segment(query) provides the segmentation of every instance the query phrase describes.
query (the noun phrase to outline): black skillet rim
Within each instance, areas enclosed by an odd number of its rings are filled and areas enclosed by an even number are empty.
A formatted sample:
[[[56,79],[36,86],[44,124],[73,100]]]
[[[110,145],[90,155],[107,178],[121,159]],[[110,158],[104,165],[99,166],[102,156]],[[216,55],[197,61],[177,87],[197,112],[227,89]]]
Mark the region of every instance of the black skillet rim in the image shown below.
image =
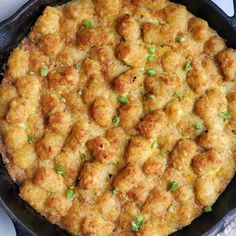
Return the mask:
[[[8,25],[15,22],[18,18],[24,14],[32,7],[36,4],[37,0],[30,0],[21,7],[18,11],[8,18],[2,22],[0,24],[0,28]],[[35,231],[37,230],[31,228],[33,226],[26,223],[21,222],[26,220],[20,219],[15,215],[5,203],[0,196],[0,204],[7,213],[13,220],[19,224],[24,226],[32,235],[37,235]],[[234,14],[234,17],[229,17],[220,9],[212,2],[208,0],[201,0],[206,3],[224,19],[229,24],[233,31],[236,31],[236,17]],[[41,219],[43,218],[43,222],[41,223],[45,224],[45,221],[50,224],[52,229],[54,226],[54,233],[57,232],[57,233],[52,235],[68,235],[65,231],[59,228],[59,227],[48,222],[44,217],[40,216],[40,214],[35,212],[33,209],[26,204],[22,204],[22,207],[24,207],[29,208],[30,213],[28,214],[34,214],[34,218],[38,218]],[[236,179],[236,177],[234,177],[230,184],[225,191],[229,191],[230,185],[232,190],[233,187],[232,184]],[[9,177],[5,170],[0,169],[0,173],[4,172],[5,177],[9,178]],[[185,6],[187,1],[183,0],[183,1],[174,0],[174,2],[180,2],[184,4]],[[236,0],[234,0],[234,6],[236,9]],[[185,228],[189,228],[192,224],[190,225]],[[59,5],[60,3],[56,4],[54,5]],[[219,33],[220,33],[218,29],[217,31]],[[221,196],[219,199],[220,200]]]

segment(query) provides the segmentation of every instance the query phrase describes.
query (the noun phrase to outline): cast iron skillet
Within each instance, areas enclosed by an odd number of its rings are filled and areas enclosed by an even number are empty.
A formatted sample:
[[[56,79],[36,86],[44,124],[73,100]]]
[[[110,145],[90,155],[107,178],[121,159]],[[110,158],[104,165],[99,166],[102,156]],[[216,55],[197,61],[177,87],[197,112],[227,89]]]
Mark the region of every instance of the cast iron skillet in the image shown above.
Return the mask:
[[[0,204],[10,216],[13,219],[26,228],[31,233],[34,235],[61,236],[68,236],[68,233],[61,229],[57,226],[50,223],[43,217],[38,214],[29,206],[18,197],[18,186],[14,184],[0,160]],[[3,72],[5,63],[10,52],[17,46],[21,39],[27,35],[35,21],[42,12],[42,11],[46,5],[58,5],[67,2],[67,0],[30,0],[16,13],[11,17],[0,24],[0,72]],[[180,3],[186,5],[189,11],[202,18],[208,21],[209,25],[219,33],[224,39],[225,37],[228,46],[236,49],[236,14],[233,18],[228,17],[225,13],[209,0],[174,0],[174,2]],[[232,183],[236,181],[236,177],[235,177],[225,191],[216,202],[211,213],[205,214],[194,220],[192,224],[177,232],[172,236],[197,236],[203,234],[219,221],[227,212],[236,207],[236,189]],[[236,0],[234,0],[234,6],[236,11]]]

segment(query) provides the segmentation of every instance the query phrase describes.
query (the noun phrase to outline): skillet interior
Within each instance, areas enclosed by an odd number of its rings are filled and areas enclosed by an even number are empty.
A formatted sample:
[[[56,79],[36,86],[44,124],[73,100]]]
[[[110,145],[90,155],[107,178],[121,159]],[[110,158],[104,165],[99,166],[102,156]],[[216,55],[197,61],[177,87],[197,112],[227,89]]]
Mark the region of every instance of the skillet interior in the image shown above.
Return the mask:
[[[33,233],[40,235],[69,235],[64,231],[57,226],[53,225],[47,221],[44,217],[42,217],[18,197],[18,186],[11,180],[3,166],[2,162],[0,162],[0,203],[5,208],[12,218],[16,219],[20,223],[25,225]],[[11,18],[0,24],[0,68],[4,69],[4,64],[6,61],[10,51],[17,46],[21,39],[29,32],[31,27],[46,5],[58,5],[67,1],[65,0],[31,0]],[[197,16],[201,17],[209,22],[209,25],[219,33],[223,38],[227,39],[227,45],[230,47],[236,48],[236,19],[230,18],[207,0],[174,0],[173,2],[182,3],[187,6],[188,10]],[[213,207],[213,212],[208,214],[204,214],[193,222],[191,225],[176,233],[172,236],[187,235],[200,235],[208,230],[226,214],[230,210],[236,207],[236,201],[234,200],[236,196],[236,190],[233,186],[233,183],[236,179],[235,177]]]

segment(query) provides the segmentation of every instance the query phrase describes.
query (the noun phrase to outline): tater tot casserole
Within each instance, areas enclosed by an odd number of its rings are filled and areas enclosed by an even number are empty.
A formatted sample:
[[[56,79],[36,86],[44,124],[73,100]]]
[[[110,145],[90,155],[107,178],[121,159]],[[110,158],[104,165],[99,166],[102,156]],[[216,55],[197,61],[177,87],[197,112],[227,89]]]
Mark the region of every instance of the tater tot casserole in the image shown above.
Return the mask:
[[[84,236],[161,236],[168,235],[188,225],[201,214],[210,212],[214,203],[233,177],[236,169],[236,51],[226,47],[225,41],[203,20],[194,16],[182,5],[163,0],[79,0],[55,7],[46,7],[29,34],[11,54],[8,60],[5,75],[0,87],[0,119],[1,151],[5,165],[12,179],[20,185],[20,197],[51,222],[58,225],[73,235]]]

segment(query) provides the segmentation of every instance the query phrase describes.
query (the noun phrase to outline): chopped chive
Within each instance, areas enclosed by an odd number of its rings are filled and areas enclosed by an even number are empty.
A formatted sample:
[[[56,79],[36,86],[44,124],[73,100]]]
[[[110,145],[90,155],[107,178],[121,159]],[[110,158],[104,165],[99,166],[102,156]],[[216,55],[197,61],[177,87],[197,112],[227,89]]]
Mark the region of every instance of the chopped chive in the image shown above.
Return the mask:
[[[82,160],[85,160],[86,158],[86,152],[84,151],[82,152],[80,152],[80,156]]]
[[[28,135],[28,139],[27,137],[29,143],[31,143],[32,145],[33,141],[33,136],[32,135]]]
[[[110,164],[114,165],[115,167],[118,163],[118,161],[114,160],[113,161],[112,160]]]
[[[129,102],[128,98],[120,95],[118,97],[118,102],[123,105],[129,104],[127,103]]]
[[[223,118],[224,121],[226,121],[231,119],[231,115],[227,112],[220,112],[219,115],[222,119]]]
[[[48,74],[48,69],[46,67],[42,67],[40,70],[40,74],[42,77],[46,77]]]
[[[205,206],[204,209],[203,209],[205,213],[208,213],[212,211],[212,210],[211,206]]]
[[[74,188],[71,188],[67,190],[66,193],[66,198],[68,199],[72,199],[74,196]]]
[[[60,97],[60,102],[62,103],[66,103],[66,99],[64,97]]]
[[[168,190],[172,192],[176,191],[178,187],[178,183],[174,182],[171,182],[169,185],[169,186]]]
[[[91,83],[96,84],[97,83],[96,79],[92,79],[91,82]]]
[[[77,93],[80,97],[83,93],[83,90],[81,89],[79,89]]]
[[[148,50],[149,54],[147,59],[149,62],[153,62],[155,59],[156,48],[154,47],[149,47]]]
[[[152,149],[156,149],[158,146],[157,140],[153,140],[151,146]]]
[[[133,232],[138,232],[140,230],[138,224],[137,226],[137,222],[136,224],[133,220],[131,223],[131,228]]]
[[[156,52],[156,48],[154,47],[149,47],[148,50],[149,54],[155,54]]]
[[[162,157],[167,158],[167,154],[168,155],[166,150],[162,150],[161,153],[160,153]]]
[[[181,43],[185,41],[185,38],[181,36],[177,36],[176,38],[176,42]]]
[[[178,91],[175,93],[176,95],[179,99],[183,99],[183,95],[182,91]]]
[[[59,174],[63,174],[65,170],[64,167],[60,166],[56,168],[56,173]]]
[[[121,117],[117,116],[113,119],[112,123],[115,127],[116,126],[120,124],[120,118]]]
[[[93,25],[93,21],[89,20],[85,20],[82,24],[82,27],[87,29],[91,29],[92,28],[94,24]]]
[[[139,215],[135,217],[135,221],[140,223],[141,222],[145,221],[144,220],[142,215]]]
[[[155,76],[156,74],[156,70],[154,69],[148,69],[147,72],[148,75],[151,76]]]
[[[136,204],[136,208],[140,210],[142,206],[140,205],[142,204],[138,203]]]
[[[76,69],[80,69],[81,68],[81,64],[79,63],[77,64],[76,65]]]
[[[142,215],[139,215],[135,217],[135,218],[131,223],[131,228],[133,232],[137,232],[141,229],[144,224],[144,219]]]
[[[146,93],[145,96],[146,97],[150,99],[155,99],[155,95],[151,93]]]
[[[190,62],[186,62],[184,68],[185,71],[187,72],[191,71],[191,63]]]
[[[115,196],[118,192],[115,188],[111,190],[112,195]]]
[[[201,130],[202,129],[202,125],[200,123],[196,123],[195,122],[194,127],[196,130]]]
[[[155,55],[153,54],[149,54],[147,59],[149,62],[153,62],[155,59]]]

